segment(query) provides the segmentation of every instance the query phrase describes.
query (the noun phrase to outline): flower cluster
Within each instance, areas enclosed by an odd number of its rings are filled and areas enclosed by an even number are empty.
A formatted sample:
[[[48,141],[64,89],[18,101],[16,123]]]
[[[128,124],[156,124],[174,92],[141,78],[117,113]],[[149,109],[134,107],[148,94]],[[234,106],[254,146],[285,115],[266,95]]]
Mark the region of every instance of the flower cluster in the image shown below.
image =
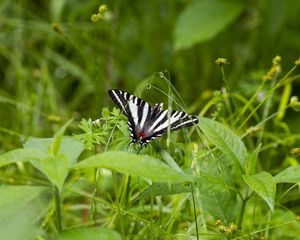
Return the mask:
[[[263,81],[269,81],[271,80],[278,75],[281,71],[281,67],[280,62],[281,64],[281,57],[279,56],[277,56],[273,58],[272,62],[272,66],[270,70],[269,70],[267,74],[265,74],[262,78]]]
[[[217,65],[222,66],[226,64],[229,64],[228,60],[225,58],[218,58],[215,62]]]
[[[215,223],[217,227],[218,231],[220,231],[220,232],[225,234],[226,235],[230,235],[236,232],[237,232],[237,225],[232,223],[228,224],[230,225],[225,225],[220,221],[222,220],[216,220],[216,223]]]
[[[96,14],[92,14],[91,19],[91,21],[95,23],[99,21],[104,19],[104,15],[105,13],[108,9],[107,5],[103,4],[101,5],[100,6],[98,10],[98,13]]]
[[[295,60],[294,64],[296,65],[294,66],[300,66],[300,58],[296,59],[298,60]]]
[[[297,96],[292,96],[290,100],[290,107],[294,109],[292,110],[299,111],[300,111],[300,102]]]
[[[297,148],[293,148],[291,151],[291,154],[297,157],[300,156],[300,148],[299,147],[295,147]]]

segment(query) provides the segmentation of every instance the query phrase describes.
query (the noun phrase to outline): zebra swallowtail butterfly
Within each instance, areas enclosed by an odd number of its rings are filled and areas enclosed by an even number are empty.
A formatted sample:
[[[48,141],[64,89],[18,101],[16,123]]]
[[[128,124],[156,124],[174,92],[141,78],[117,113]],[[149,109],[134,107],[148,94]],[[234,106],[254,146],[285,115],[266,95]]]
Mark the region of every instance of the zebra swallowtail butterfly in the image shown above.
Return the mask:
[[[184,112],[172,110],[162,110],[162,103],[152,106],[145,101],[131,94],[124,91],[111,89],[108,92],[109,95],[122,112],[128,119],[128,122],[127,122],[130,132],[131,141],[128,146],[133,143],[139,143],[141,149],[143,145],[148,144],[150,140],[153,140],[158,137],[167,132],[169,125],[171,131],[181,129],[179,128],[191,126],[198,123],[198,120],[196,116],[188,114]]]

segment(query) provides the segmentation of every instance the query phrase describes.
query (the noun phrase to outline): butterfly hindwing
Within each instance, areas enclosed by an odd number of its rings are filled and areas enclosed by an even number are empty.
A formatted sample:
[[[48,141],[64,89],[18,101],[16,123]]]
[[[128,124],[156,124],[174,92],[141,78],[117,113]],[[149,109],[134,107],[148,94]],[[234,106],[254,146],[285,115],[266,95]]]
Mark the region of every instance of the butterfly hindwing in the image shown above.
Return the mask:
[[[161,110],[157,113],[155,113],[154,112],[155,116],[147,125],[146,131],[149,135],[150,140],[160,136],[166,132],[167,132],[169,126],[171,131],[178,130],[182,128],[182,127],[186,127],[191,126],[198,123],[198,121],[197,117],[192,115],[188,115],[187,113],[173,110]]]

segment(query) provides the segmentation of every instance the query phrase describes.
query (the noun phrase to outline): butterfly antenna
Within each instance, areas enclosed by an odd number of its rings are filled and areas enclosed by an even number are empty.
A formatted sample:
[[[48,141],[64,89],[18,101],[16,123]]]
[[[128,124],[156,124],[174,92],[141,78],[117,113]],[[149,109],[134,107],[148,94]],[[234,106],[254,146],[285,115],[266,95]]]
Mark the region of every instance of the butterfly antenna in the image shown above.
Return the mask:
[[[132,141],[127,145],[126,150],[128,150],[128,148],[129,148],[132,143],[133,145],[133,141]]]

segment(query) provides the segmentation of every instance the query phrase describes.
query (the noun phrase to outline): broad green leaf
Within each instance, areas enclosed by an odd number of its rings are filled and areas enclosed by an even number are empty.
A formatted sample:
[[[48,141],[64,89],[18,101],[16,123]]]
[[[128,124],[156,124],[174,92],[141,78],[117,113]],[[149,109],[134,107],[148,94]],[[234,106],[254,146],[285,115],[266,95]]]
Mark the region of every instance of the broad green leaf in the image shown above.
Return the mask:
[[[297,166],[292,166],[287,168],[276,175],[274,178],[277,184],[278,183],[300,183],[300,165],[295,165]]]
[[[162,149],[161,150],[160,152],[162,157],[167,163],[171,168],[179,172],[182,172],[182,170],[178,165],[176,162],[168,152]]]
[[[117,151],[111,151],[98,154],[92,157],[90,157],[75,165],[76,168],[88,168],[92,167],[105,168],[132,175],[146,178],[150,179],[154,181],[163,182],[181,182],[192,181],[192,176],[176,171],[171,168],[161,161],[150,156],[146,155],[139,155],[125,152]]]
[[[32,159],[40,159],[46,157],[46,154],[40,151],[41,150],[31,149],[16,149],[11,151],[10,151],[1,155],[0,156],[0,167],[13,163],[20,161],[29,161]]]
[[[163,196],[177,194],[191,192],[191,187],[189,184],[183,183],[176,184],[160,183],[154,183],[146,189],[140,194],[139,193],[138,199],[149,198],[147,197],[156,196]]]
[[[120,240],[122,239],[120,234],[115,231],[111,229],[100,227],[84,227],[80,228],[76,228],[68,230],[63,231],[55,240],[99,240]]]
[[[201,196],[201,199],[204,209],[217,219],[221,219],[225,223],[229,223],[233,222],[236,215],[235,212],[238,207],[236,193],[230,190],[230,186],[225,183],[220,175],[210,175],[206,173],[201,173],[201,175],[197,182]]]
[[[48,188],[40,187],[16,186],[6,186],[2,185],[0,188],[0,239],[19,240],[33,240],[39,226],[41,218],[45,215],[48,210],[48,207],[51,200],[51,196]]]
[[[51,149],[53,141],[53,138],[31,138],[25,143],[24,148],[27,150],[38,150],[48,155],[41,159],[37,160],[32,159],[30,162],[38,169],[47,176],[49,180],[61,190],[64,182],[69,172],[69,169],[76,163],[77,159],[82,151],[83,147],[82,143],[74,139],[65,137],[61,139],[57,154],[51,154]]]
[[[243,9],[243,1],[225,0],[202,0],[200,1],[192,1],[183,11],[180,15],[176,24],[175,31],[175,49],[179,50],[180,49],[191,47],[195,44],[203,42],[211,39],[223,30],[232,22],[238,17]]]
[[[275,202],[274,201],[276,193],[276,184],[274,179],[271,174],[268,173],[264,171],[254,175],[244,175],[244,179],[251,189],[257,193],[268,205],[272,211],[274,210],[274,206]]]
[[[220,123],[210,119],[201,117],[199,119],[199,126],[203,132],[206,137],[222,152],[230,159],[235,163],[235,165],[244,171],[247,163],[248,155],[246,148],[244,144],[240,138],[231,130]]]

